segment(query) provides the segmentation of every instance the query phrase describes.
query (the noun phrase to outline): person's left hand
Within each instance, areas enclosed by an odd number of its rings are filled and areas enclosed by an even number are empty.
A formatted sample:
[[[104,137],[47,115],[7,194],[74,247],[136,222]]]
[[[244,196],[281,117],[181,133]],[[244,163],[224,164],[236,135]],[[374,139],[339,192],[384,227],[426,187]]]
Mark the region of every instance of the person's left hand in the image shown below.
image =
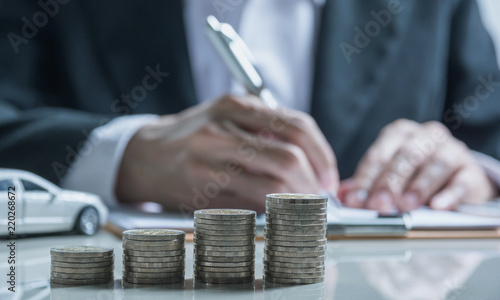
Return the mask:
[[[496,188],[476,161],[467,146],[462,142],[453,137],[446,127],[438,122],[429,122],[421,124],[408,120],[400,119],[385,127],[359,163],[354,177],[343,182],[339,191],[339,196],[348,207],[374,209],[384,213],[391,213],[397,210],[404,211],[410,211],[427,204],[433,209],[446,210],[454,209],[461,203],[483,203],[495,196]]]

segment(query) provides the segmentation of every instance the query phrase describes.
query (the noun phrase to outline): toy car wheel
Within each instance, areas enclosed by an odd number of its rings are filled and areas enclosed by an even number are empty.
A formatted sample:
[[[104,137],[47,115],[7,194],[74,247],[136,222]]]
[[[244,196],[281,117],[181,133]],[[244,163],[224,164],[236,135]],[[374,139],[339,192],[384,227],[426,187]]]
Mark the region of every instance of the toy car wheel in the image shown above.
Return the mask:
[[[96,233],[98,229],[99,225],[99,217],[98,213],[96,209],[92,207],[88,207],[84,209],[83,209],[79,216],[79,217],[76,224],[76,231],[79,233],[87,235],[92,235]]]

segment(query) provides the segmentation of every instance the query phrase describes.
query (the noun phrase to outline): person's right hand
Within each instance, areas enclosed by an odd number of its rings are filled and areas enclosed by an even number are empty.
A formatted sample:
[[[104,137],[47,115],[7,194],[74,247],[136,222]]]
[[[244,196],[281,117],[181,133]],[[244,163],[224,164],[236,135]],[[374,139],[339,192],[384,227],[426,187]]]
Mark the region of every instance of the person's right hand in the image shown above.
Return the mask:
[[[129,142],[123,156],[116,183],[116,194],[120,201],[128,203],[156,202],[171,210],[190,210],[227,207],[252,209],[262,213],[265,208],[265,195],[271,193],[295,192],[299,193],[317,193],[322,189],[335,192],[338,187],[338,173],[333,151],[314,121],[309,115],[298,111],[280,108],[274,110],[266,107],[258,97],[226,95],[215,101],[197,105],[178,114],[162,116],[158,122],[142,127]]]

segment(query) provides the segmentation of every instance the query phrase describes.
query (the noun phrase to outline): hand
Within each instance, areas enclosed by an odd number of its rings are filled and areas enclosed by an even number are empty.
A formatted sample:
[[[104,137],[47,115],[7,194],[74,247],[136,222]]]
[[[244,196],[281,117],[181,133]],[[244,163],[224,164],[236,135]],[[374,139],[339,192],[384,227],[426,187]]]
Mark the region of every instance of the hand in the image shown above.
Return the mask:
[[[124,153],[116,184],[116,193],[121,202],[156,202],[171,210],[190,210],[227,207],[252,209],[261,212],[265,210],[265,194],[287,192],[318,193],[322,188],[329,191],[338,189],[338,176],[335,158],[332,150],[312,118],[304,113],[280,108],[275,110],[270,109],[254,96],[239,97],[228,95],[214,101],[201,104],[175,115],[162,116],[156,123],[142,127],[131,139]]]
[[[358,208],[366,208],[378,210],[384,213],[391,213],[396,210],[405,211],[410,211],[427,204],[433,209],[446,210],[454,209],[461,203],[483,203],[493,197],[495,192],[495,187],[474,159],[470,151],[464,143],[454,138],[445,126],[438,122],[429,122],[422,124],[407,120],[401,119],[390,124],[383,129],[377,139],[368,150],[360,162],[353,178],[342,183],[341,191],[342,197],[347,206]]]

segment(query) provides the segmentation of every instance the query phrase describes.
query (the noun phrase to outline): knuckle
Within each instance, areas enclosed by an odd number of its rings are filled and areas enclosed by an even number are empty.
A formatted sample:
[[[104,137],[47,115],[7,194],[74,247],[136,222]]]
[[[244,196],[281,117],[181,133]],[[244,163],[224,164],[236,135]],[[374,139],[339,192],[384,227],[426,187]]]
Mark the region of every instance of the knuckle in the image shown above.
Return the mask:
[[[218,99],[215,103],[215,106],[216,110],[221,111],[231,111],[238,110],[244,107],[245,106],[243,102],[236,96],[231,94],[226,94]]]
[[[430,132],[437,132],[435,133],[450,135],[449,129],[443,124],[441,122],[435,121],[429,121],[423,124],[424,129]]]
[[[302,151],[298,146],[290,145],[280,151],[279,155],[282,167],[286,170],[290,171],[296,169],[300,164],[300,162],[303,156],[304,155]]]

